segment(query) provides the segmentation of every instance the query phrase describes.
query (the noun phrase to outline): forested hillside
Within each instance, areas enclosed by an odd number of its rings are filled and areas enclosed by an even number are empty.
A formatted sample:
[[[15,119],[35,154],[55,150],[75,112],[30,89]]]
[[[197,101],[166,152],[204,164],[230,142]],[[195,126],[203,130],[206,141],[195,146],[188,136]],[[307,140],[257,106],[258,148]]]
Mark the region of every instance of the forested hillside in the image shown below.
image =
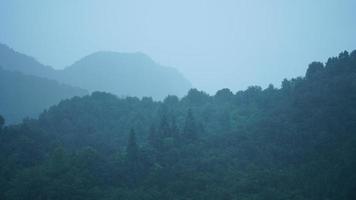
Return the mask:
[[[305,76],[289,80],[283,80],[281,88],[270,86],[266,89],[256,86],[234,93],[227,89],[222,89],[212,96],[192,88],[185,97],[180,99],[175,96],[169,96],[162,101],[155,101],[150,98],[139,99],[135,97],[119,98],[108,93],[96,92],[88,96],[72,98],[64,101],[42,113],[38,119],[25,121],[19,125],[2,127],[3,122],[0,118],[0,199],[71,199],[75,200],[118,199],[141,200],[145,199],[200,200],[236,199],[249,200],[282,200],[286,199],[297,200],[347,200],[356,199],[356,134],[356,50],[351,53],[343,52],[337,57],[330,58],[326,63],[314,62],[309,65]]]

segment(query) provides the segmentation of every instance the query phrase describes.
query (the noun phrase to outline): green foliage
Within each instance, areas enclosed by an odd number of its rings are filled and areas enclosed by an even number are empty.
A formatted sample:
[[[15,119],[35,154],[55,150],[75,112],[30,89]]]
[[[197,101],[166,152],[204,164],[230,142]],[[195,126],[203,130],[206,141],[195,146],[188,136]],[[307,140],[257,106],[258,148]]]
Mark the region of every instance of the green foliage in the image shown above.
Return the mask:
[[[227,89],[220,90],[213,97],[194,88],[182,99],[172,96],[167,97],[163,102],[156,102],[149,98],[120,98],[106,93],[96,92],[88,96],[66,100],[42,113],[38,120],[25,120],[21,125],[3,127],[0,137],[0,199],[144,199],[202,200],[217,199],[289,199],[293,200],[356,199],[356,176],[354,172],[356,167],[356,63],[356,53],[343,52],[338,57],[329,59],[325,66],[320,63],[312,63],[307,70],[306,76],[284,81],[280,90],[271,85],[265,89],[255,86],[234,94]]]
[[[185,120],[185,124],[183,129],[183,133],[182,135],[183,139],[190,141],[194,141],[198,139],[198,132],[197,125],[193,116],[192,111],[193,110],[189,109]]]
[[[129,135],[128,144],[126,150],[128,162],[130,163],[134,163],[138,161],[138,146],[137,146],[135,133],[133,129],[132,128]]]
[[[3,116],[0,115],[0,132],[5,123],[5,118],[4,120]]]
[[[319,75],[317,74],[321,74],[323,69],[324,69],[324,67],[323,63],[318,62],[314,62],[310,64],[307,70],[306,75],[305,74],[306,79],[311,79],[317,76]]]

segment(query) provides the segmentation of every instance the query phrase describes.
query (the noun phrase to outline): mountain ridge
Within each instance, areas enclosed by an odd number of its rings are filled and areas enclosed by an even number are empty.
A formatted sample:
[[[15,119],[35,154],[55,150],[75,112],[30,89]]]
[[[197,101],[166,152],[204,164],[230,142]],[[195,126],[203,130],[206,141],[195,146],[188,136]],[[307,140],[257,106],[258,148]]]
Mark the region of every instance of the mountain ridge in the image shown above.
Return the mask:
[[[1,176],[0,199],[18,200],[23,199],[51,199],[106,200],[110,199],[147,200],[172,199],[176,200],[189,199],[206,200],[229,199],[281,200],[285,199],[296,200],[306,199],[310,200],[333,199],[341,200],[356,199],[356,170],[356,50],[351,53],[343,52],[337,57],[330,58],[326,63],[314,62],[310,64],[304,76],[283,80],[281,88],[252,86],[246,90],[233,93],[227,89],[221,89],[213,96],[192,88],[185,97],[168,96],[164,101],[155,101],[150,98],[127,97],[123,99],[105,92],[94,92],[90,95],[68,99],[42,113],[37,120],[27,120],[17,126],[1,127],[4,120],[0,117],[0,172]]]
[[[139,52],[133,53],[122,53],[110,51],[99,51],[84,57],[76,62],[72,65],[67,67],[61,71],[62,75],[62,81],[70,84],[89,89],[91,91],[103,91],[112,93],[119,96],[134,96],[141,97],[146,96],[161,99],[169,95],[175,95],[182,96],[192,87],[190,82],[184,78],[179,71],[171,67],[162,66],[154,61],[147,55]],[[117,85],[121,85],[121,87],[117,87]],[[80,76],[82,78],[76,78]]]
[[[47,109],[51,106],[58,103],[62,100],[76,96],[82,96],[88,94],[86,90],[75,87],[46,78],[44,78],[22,73],[17,71],[10,71],[3,69],[0,65],[0,90],[2,93],[0,97],[0,114],[4,116],[9,124],[18,123],[25,117],[33,118],[37,117],[45,109]]]
[[[193,85],[175,68],[164,66],[156,62],[147,55],[141,52],[129,53],[123,53],[112,51],[98,51],[90,54],[78,60],[71,65],[59,70],[54,69],[49,66],[43,65],[34,58],[18,52],[3,44],[0,44],[0,65],[3,65],[6,70],[17,71],[27,74],[55,80],[60,82],[91,91],[99,91],[110,92],[119,96],[134,96],[141,97],[145,96],[157,99],[162,99],[169,95],[174,95],[183,96]]]
[[[35,58],[25,54],[17,51],[8,46],[8,45],[0,43],[0,65],[3,69],[11,71],[17,71],[21,72],[25,74],[37,76],[45,78],[51,78],[54,74],[56,70],[51,67],[47,65],[44,65],[37,60]]]

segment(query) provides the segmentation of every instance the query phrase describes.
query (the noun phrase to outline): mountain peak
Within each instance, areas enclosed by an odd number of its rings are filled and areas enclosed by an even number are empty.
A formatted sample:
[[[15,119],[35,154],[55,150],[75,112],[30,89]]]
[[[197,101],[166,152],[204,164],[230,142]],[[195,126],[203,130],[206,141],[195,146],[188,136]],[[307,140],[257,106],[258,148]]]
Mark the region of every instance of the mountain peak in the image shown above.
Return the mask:
[[[141,52],[130,53],[126,53],[110,51],[98,51],[88,55],[77,61],[71,66],[69,67],[76,67],[84,65],[87,67],[95,65],[95,66],[100,67],[97,65],[105,65],[106,67],[111,66],[128,66],[126,65],[134,66],[141,65],[139,66],[148,65],[157,65],[150,57],[145,54]]]
[[[5,44],[0,43],[0,65],[5,69],[11,71],[16,71],[20,72],[24,74],[32,75],[40,77],[48,78],[53,76],[55,70],[49,66],[46,66],[37,61],[36,59],[32,57],[16,51]]]
[[[141,52],[125,53],[110,51],[101,51],[95,52],[84,57],[63,70],[55,70],[50,67],[43,65],[31,57],[17,52],[5,45],[0,44],[0,64],[5,70],[22,72],[24,74],[37,76],[55,80],[91,91],[98,91],[109,92],[119,96],[134,96],[141,97],[145,96],[157,99],[162,99],[169,95],[183,96],[191,87],[191,83],[174,68],[163,66],[156,62],[147,55]]]
[[[145,54],[141,52],[129,53],[122,53],[111,51],[98,51],[82,58],[63,70],[63,82],[93,91],[103,91],[112,93],[121,96],[136,96],[140,97],[147,96],[153,97],[157,99],[162,99],[168,95],[174,95],[183,96],[191,87],[191,83],[181,75],[178,71],[173,68],[160,65]]]

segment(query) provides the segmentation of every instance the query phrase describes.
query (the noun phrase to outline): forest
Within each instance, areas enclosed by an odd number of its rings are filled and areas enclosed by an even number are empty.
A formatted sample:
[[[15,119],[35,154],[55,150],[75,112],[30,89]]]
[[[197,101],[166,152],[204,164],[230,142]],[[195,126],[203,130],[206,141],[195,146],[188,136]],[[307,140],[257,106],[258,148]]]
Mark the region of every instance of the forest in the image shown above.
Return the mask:
[[[44,111],[35,119],[27,118],[21,123],[14,125],[5,125],[6,118],[0,116],[0,199],[13,200],[31,199],[36,200],[112,200],[116,199],[139,200],[283,200],[347,200],[356,199],[356,51],[349,53],[345,51],[325,62],[312,62],[308,67],[304,76],[282,81],[280,88],[270,85],[264,89],[258,86],[252,86],[243,91],[233,92],[228,89],[220,89],[214,96],[192,88],[184,97],[168,96],[160,102],[149,97],[120,97],[104,92],[94,92],[88,95],[66,99]]]

